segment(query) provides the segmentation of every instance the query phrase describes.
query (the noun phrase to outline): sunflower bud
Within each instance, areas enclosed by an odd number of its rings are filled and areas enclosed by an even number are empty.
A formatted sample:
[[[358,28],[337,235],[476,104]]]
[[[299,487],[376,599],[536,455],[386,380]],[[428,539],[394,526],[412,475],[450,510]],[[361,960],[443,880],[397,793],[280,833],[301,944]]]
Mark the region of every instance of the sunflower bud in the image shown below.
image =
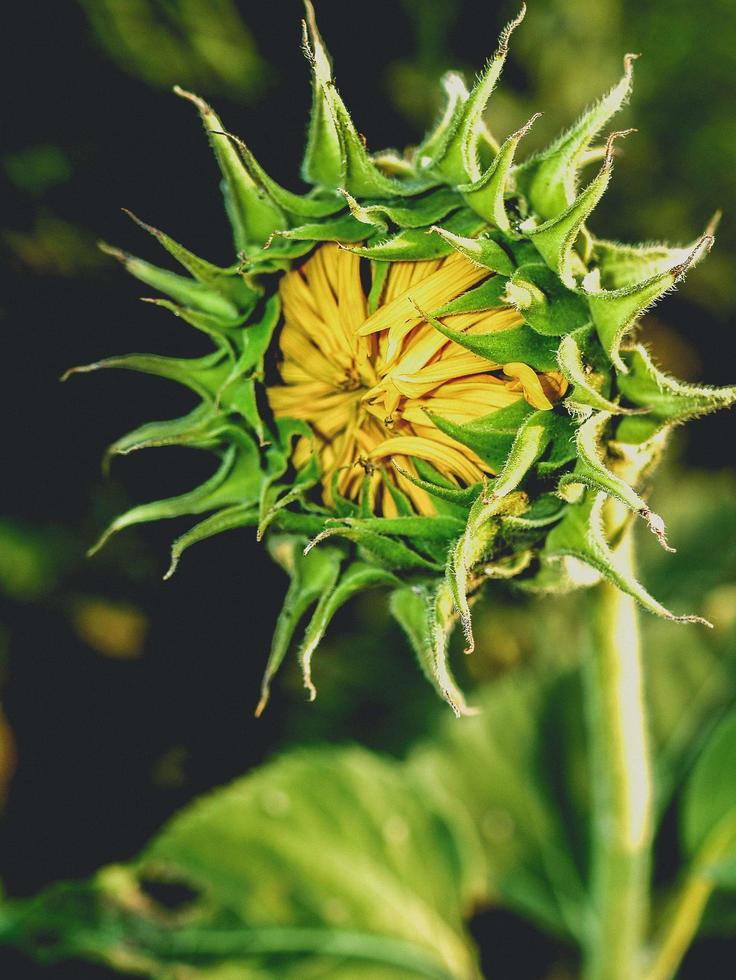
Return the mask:
[[[470,604],[489,579],[513,579],[529,590],[572,588],[607,578],[655,614],[679,621],[696,618],[672,614],[615,565],[600,512],[608,498],[645,523],[666,548],[665,524],[641,496],[641,487],[675,424],[734,403],[736,390],[688,386],[664,375],[631,337],[637,319],[707,253],[714,240],[709,232],[689,247],[625,246],[592,237],[585,224],[612,179],[615,131],[600,154],[591,145],[630,94],[634,56],[626,56],[622,79],[549,147],[518,164],[516,153],[534,119],[499,144],[483,120],[521,15],[502,32],[497,50],[470,91],[456,74],[445,78],[446,109],[419,147],[406,157],[370,154],[335,86],[330,61],[308,1],[303,43],[312,74],[313,105],[302,175],[314,188],[303,196],[279,186],[203,100],[177,89],[199,112],[219,167],[235,248],[232,265],[222,268],[200,258],[159,230],[139,222],[184,270],[177,274],[109,248],[131,273],[165,296],[152,300],[210,336],[213,353],[194,359],[139,355],[114,358],[76,370],[123,366],[177,380],[199,395],[198,407],[182,418],[146,424],[112,444],[110,455],[170,443],[205,448],[219,459],[212,477],[190,493],[136,507],[116,520],[103,537],[135,523],[185,515],[208,515],[174,543],[170,573],[188,546],[233,527],[253,526],[292,581],[275,630],[258,713],[303,616],[313,610],[298,653],[306,688],[313,698],[312,658],[335,612],[359,590],[390,588],[390,608],[405,630],[430,681],[458,715],[470,711],[450,672],[446,648],[453,625],[461,623],[468,652],[474,648]],[[581,182],[580,171],[596,158],[599,172]]]

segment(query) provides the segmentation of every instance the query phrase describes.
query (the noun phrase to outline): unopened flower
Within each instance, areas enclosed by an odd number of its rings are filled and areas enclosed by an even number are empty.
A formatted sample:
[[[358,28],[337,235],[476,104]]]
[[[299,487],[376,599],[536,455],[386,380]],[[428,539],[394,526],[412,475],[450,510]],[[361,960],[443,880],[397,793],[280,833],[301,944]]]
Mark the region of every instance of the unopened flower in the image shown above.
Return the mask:
[[[187,546],[222,531],[251,524],[292,579],[275,633],[259,710],[304,614],[314,609],[298,652],[306,686],[313,696],[312,657],[333,615],[355,592],[379,586],[391,588],[390,607],[411,640],[426,675],[458,714],[468,710],[447,664],[448,633],[459,619],[470,651],[473,645],[469,603],[489,579],[503,577],[540,590],[571,588],[607,577],[655,614],[683,621],[697,618],[672,614],[615,565],[600,511],[609,498],[646,523],[666,548],[665,527],[640,494],[673,425],[735,402],[736,390],[686,386],[661,373],[631,334],[640,314],[679,281],[713,244],[711,229],[689,247],[626,246],[592,236],[585,224],[610,182],[616,132],[600,147],[593,142],[631,91],[633,56],[626,56],[622,80],[548,148],[517,164],[516,148],[536,118],[498,144],[483,119],[520,16],[504,30],[495,53],[470,91],[455,73],[443,78],[446,108],[420,146],[405,154],[369,154],[333,82],[331,65],[308,2],[305,47],[312,71],[313,107],[302,176],[314,189],[302,196],[279,186],[201,98],[178,91],[197,106],[219,165],[236,250],[231,267],[219,267],[201,259],[157,229],[144,225],[188,274],[176,274],[110,248],[131,273],[167,297],[153,300],[211,337],[213,353],[193,359],[138,355],[110,359],[77,371],[118,365],[177,380],[199,395],[198,407],[180,419],[143,425],[111,446],[111,454],[176,443],[212,450],[220,464],[203,486],[178,497],[137,507],[116,520],[103,537],[143,520],[209,514],[174,543],[171,572]],[[597,174],[581,181],[581,170],[597,161]]]

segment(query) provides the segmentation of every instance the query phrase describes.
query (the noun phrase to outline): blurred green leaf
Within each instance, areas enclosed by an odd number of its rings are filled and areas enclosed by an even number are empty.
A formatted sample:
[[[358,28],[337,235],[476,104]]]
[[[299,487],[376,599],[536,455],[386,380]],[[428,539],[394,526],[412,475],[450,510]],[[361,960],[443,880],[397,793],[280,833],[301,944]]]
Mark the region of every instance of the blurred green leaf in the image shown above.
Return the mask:
[[[398,765],[357,749],[297,751],[194,804],[175,817],[132,866],[105,868],[87,885],[57,886],[29,903],[20,903],[0,915],[0,934],[29,946],[45,958],[86,956],[161,977],[176,964],[189,964],[192,977],[221,976],[211,967],[245,970],[245,962],[256,969],[254,976],[398,978],[421,977],[464,980],[479,976],[472,947],[461,924],[472,897],[470,887],[476,855],[453,826],[451,817]],[[185,898],[173,908],[155,899],[176,890]]]
[[[736,756],[736,710],[728,714],[715,729],[705,746],[692,772],[685,790],[682,815],[682,833],[684,846],[691,856],[703,850],[714,851],[713,862],[715,866],[723,860],[736,861],[736,772],[733,767]]]

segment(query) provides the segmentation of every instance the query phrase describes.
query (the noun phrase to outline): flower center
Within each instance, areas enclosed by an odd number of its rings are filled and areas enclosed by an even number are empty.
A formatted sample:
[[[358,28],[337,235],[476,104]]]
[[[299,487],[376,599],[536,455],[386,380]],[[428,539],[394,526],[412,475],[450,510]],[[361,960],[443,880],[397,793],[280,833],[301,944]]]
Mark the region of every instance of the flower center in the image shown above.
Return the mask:
[[[382,285],[377,282],[367,296],[363,283],[360,257],[331,243],[319,247],[306,263],[283,276],[280,287],[284,318],[280,339],[280,384],[268,388],[269,402],[276,417],[291,417],[307,422],[314,434],[313,444],[302,438],[295,448],[294,463],[299,469],[315,451],[320,465],[324,502],[333,507],[335,493],[355,501],[366,486],[372,510],[390,517],[403,512],[407,502],[419,513],[435,513],[431,498],[396,469],[462,486],[474,484],[493,471],[471,450],[447,435],[432,421],[431,414],[460,425],[480,418],[523,398],[538,409],[551,409],[568,387],[559,373],[539,374],[523,363],[497,365],[444,337],[418,310],[436,311],[492,275],[456,253],[439,260],[391,263]],[[513,327],[522,320],[512,307],[502,307],[480,312],[456,313],[440,319],[455,331],[478,335]]]

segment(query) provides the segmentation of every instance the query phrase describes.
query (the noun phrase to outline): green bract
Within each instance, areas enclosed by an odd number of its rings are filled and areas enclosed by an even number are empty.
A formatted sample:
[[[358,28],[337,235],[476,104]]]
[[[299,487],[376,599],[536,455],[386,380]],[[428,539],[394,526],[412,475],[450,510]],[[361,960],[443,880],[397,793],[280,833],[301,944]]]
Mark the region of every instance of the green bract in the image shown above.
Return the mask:
[[[124,367],[172,379],[197,392],[200,404],[183,418],[146,424],[112,444],[111,455],[170,443],[210,449],[219,460],[214,476],[187,494],[134,508],[117,519],[101,538],[135,523],[185,515],[208,515],[173,544],[170,574],[187,546],[233,527],[253,526],[292,580],[277,624],[259,709],[303,615],[315,608],[298,652],[306,686],[312,696],[311,659],[333,615],[351,596],[369,587],[390,587],[392,611],[409,636],[428,679],[458,714],[469,711],[447,665],[447,640],[453,625],[459,619],[470,651],[473,644],[469,605],[487,579],[514,578],[526,588],[548,590],[588,585],[605,576],[656,615],[683,622],[697,619],[666,611],[639,583],[617,569],[600,512],[609,497],[646,522],[666,548],[663,523],[639,493],[673,425],[735,402],[736,389],[693,388],[662,374],[631,336],[639,316],[683,277],[714,243],[709,231],[690,247],[629,246],[595,238],[584,226],[611,179],[615,132],[601,149],[593,141],[630,94],[633,56],[626,56],[622,80],[549,147],[518,164],[514,154],[534,119],[499,145],[487,130],[483,116],[507,55],[509,38],[525,11],[503,31],[496,51],[469,92],[457,74],[443,78],[447,106],[429,135],[409,154],[369,154],[333,82],[331,65],[308,2],[303,44],[312,70],[313,104],[302,176],[314,189],[300,196],[272,181],[245,144],[230,134],[206,102],[179,89],[198,109],[217,160],[236,252],[232,266],[221,268],[199,258],[161,231],[141,223],[185,270],[181,275],[109,248],[133,275],[169,298],[152,300],[211,337],[213,353],[194,359],[141,355],[111,358],[83,368]],[[436,500],[436,516],[417,516],[402,502],[401,517],[385,518],[372,514],[366,498],[357,505],[342,499],[331,512],[313,494],[319,475],[316,459],[296,473],[289,463],[294,440],[310,433],[306,423],[262,415],[258,392],[280,319],[278,277],[320,243],[336,241],[371,260],[376,301],[389,262],[435,259],[456,250],[496,275],[442,309],[422,311],[438,331],[499,365],[521,361],[540,371],[559,370],[571,385],[566,399],[551,411],[537,411],[522,401],[463,425],[432,416],[440,430],[470,448],[498,474],[489,484],[460,488],[424,463],[412,479]],[[479,336],[453,332],[440,318],[449,314],[510,305],[517,309],[525,322],[505,331]],[[580,171],[598,160],[598,173],[580,185]]]

